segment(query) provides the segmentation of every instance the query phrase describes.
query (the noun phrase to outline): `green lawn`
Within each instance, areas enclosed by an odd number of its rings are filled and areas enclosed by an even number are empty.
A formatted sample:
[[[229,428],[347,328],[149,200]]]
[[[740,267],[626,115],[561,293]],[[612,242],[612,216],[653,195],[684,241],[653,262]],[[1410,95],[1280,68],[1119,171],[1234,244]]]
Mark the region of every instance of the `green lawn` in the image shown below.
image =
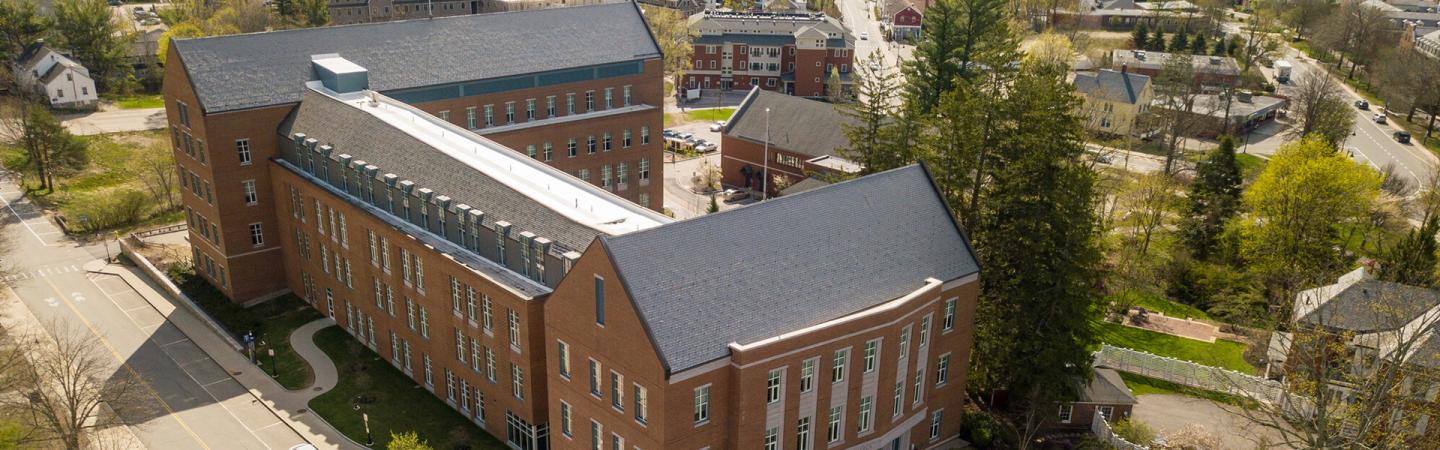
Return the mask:
[[[257,353],[263,355],[268,348],[274,348],[277,379],[284,388],[293,390],[308,387],[313,379],[313,372],[306,362],[295,353],[289,341],[289,334],[301,325],[322,317],[320,313],[297,297],[289,294],[260,304],[247,309],[227,299],[205,280],[191,272],[171,271],[170,276],[183,291],[213,318],[238,339],[247,332],[254,331],[257,339],[266,343],[269,347],[257,347]],[[262,357],[261,361],[267,372],[271,372],[269,357]]]
[[[1258,373],[1257,369],[1244,360],[1243,355],[1246,345],[1238,342],[1218,340],[1214,344],[1150,331],[1107,322],[1096,323],[1099,340],[1110,345],[1148,352],[1154,354],[1237,371],[1253,375]]]
[[[164,101],[161,95],[157,94],[142,94],[128,97],[122,97],[115,99],[115,104],[122,109],[140,109],[159,108],[164,107]]]
[[[178,180],[169,172],[172,200],[177,208],[169,209],[166,201],[152,194],[145,183],[145,179],[154,179],[156,172],[145,167],[146,162],[155,162],[163,166],[172,166],[167,134],[162,131],[148,131],[77,137],[86,148],[86,163],[84,167],[59,173],[54,179],[56,188],[51,192],[38,190],[39,183],[34,171],[25,164],[26,154],[19,148],[0,145],[0,161],[6,168],[18,171],[29,196],[41,207],[58,211],[68,220],[70,230],[97,231],[107,229],[127,229],[141,223],[151,223],[158,218],[172,221],[179,204]],[[86,226],[77,220],[82,216],[92,219]]]
[[[486,450],[499,450],[508,448],[465,418],[429,391],[419,386],[409,377],[356,340],[341,328],[333,326],[319,331],[315,337],[316,343],[335,363],[340,372],[339,383],[334,389],[312,400],[309,407],[343,433],[358,442],[366,441],[361,414],[368,413],[370,427],[375,443],[374,448],[385,448],[390,439],[390,433],[414,432],[436,449],[467,448]],[[353,400],[359,396],[367,397],[371,402],[362,402],[358,411]],[[496,421],[494,414],[504,414],[491,408],[489,420]],[[443,395],[443,379],[437,384]]]
[[[1204,390],[1145,376],[1123,372],[1119,372],[1126,385],[1135,396],[1155,394],[1165,394],[1180,395],[1211,400],[1222,403],[1245,407],[1254,403],[1241,397]]]
[[[1135,306],[1158,312],[1170,317],[1185,318],[1187,317],[1200,320],[1214,320],[1205,312],[1192,306],[1174,301],[1160,296],[1129,292],[1124,292],[1116,295],[1128,296],[1133,301]]]
[[[1237,154],[1236,158],[1242,172],[1242,179],[1249,181],[1258,176],[1268,162],[1268,159],[1251,154]]]
[[[706,109],[692,110],[684,113],[687,121],[696,121],[711,122],[724,120],[728,120],[735,111],[735,108],[716,108],[714,109]]]

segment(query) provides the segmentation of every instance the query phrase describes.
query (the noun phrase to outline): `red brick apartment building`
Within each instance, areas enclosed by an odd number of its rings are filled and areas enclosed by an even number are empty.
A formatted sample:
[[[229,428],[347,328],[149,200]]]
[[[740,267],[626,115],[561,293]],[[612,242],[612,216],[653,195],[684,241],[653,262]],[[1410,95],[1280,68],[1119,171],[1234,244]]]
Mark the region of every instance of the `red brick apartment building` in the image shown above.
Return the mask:
[[[270,179],[284,139],[275,132],[295,111],[305,92],[305,83],[317,77],[311,60],[337,55],[368,72],[368,87],[557,168],[640,205],[658,210],[662,205],[662,72],[660,51],[635,4],[609,4],[177,40],[167,60],[164,93],[187,216],[198,270],[232,299],[246,303],[284,293],[287,267],[276,263],[280,247],[277,205],[284,201],[283,192],[274,191]],[[409,193],[410,201],[434,206],[435,202]]]
[[[743,100],[722,131],[721,144],[723,157],[721,162],[722,184],[758,190],[767,189],[770,196],[780,195],[785,186],[794,186],[816,175],[856,174],[863,169],[861,165],[838,155],[849,143],[843,132],[842,125],[851,122],[833,104],[766,91],[756,88]],[[825,177],[813,179],[816,183]]]
[[[838,69],[843,86],[852,85],[855,46],[850,31],[839,21],[819,13],[738,12],[707,10],[689,17],[689,25],[698,35],[693,41],[693,66],[677,84],[693,89],[748,89],[755,87],[806,97],[827,96],[827,83],[833,69]]]
[[[331,25],[346,25],[350,24],[426,18],[473,14],[481,12],[482,1],[478,0],[335,0],[328,3]]]
[[[599,235],[544,304],[551,443],[555,449],[881,449],[944,448],[958,437],[980,269],[927,171],[922,166],[910,166],[728,211],[621,235]]]

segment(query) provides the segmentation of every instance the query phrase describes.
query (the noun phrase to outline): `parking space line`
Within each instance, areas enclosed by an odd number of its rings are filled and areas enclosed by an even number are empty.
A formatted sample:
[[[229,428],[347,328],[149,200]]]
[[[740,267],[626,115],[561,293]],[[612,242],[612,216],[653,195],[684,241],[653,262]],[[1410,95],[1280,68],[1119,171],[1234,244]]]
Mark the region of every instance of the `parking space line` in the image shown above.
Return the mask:
[[[165,347],[176,344],[186,342],[190,341],[189,340],[188,338],[183,338],[172,342],[161,344],[158,346]]]
[[[282,421],[277,421],[270,424],[254,429],[254,431],[262,431],[268,429],[277,425],[281,425],[285,423]]]

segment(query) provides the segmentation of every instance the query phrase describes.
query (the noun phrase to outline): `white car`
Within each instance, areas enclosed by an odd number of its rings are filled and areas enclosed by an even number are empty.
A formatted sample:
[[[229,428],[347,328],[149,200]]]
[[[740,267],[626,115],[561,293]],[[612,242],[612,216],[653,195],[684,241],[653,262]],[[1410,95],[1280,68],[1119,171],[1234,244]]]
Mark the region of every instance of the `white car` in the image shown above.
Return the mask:
[[[869,35],[868,32],[861,32],[859,36],[860,39],[863,40],[868,40]]]
[[[725,121],[716,121],[710,125],[709,130],[713,132],[718,132],[723,129],[726,123]]]

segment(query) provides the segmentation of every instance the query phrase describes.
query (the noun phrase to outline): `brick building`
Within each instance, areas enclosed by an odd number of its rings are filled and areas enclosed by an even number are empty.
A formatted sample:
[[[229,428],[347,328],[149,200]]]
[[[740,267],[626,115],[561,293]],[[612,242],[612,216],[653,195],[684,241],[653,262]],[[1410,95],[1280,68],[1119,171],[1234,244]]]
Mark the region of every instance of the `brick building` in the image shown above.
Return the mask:
[[[689,17],[689,26],[698,34],[694,40],[693,65],[676,84],[693,89],[748,89],[755,87],[806,97],[826,97],[832,71],[837,71],[842,86],[851,86],[855,44],[850,31],[839,21],[819,13],[738,12],[707,10]]]
[[[759,190],[768,188],[768,195],[775,196],[788,186],[796,185],[816,175],[848,175],[860,172],[863,166],[839,156],[840,151],[850,145],[841,128],[851,120],[829,103],[779,94],[755,88],[741,103],[722,131],[721,144],[723,158],[721,164],[722,184]],[[768,181],[764,174],[770,172]]]
[[[476,0],[337,0],[328,3],[328,7],[331,25],[342,25],[435,17],[444,17],[479,13],[484,2]]]
[[[618,236],[599,236],[545,302],[551,444],[556,449],[627,448],[699,449],[946,448],[958,437],[978,284],[978,268],[968,245],[924,167],[909,166],[737,209]]]
[[[660,51],[634,3],[600,5],[260,33],[176,41],[166,65],[164,95],[179,171],[197,270],[235,301],[257,301],[285,292],[286,267],[274,263],[279,240],[263,238],[279,229],[276,216],[282,193],[272,190],[273,159],[284,143],[276,131],[302,100],[306,82],[316,79],[316,61],[338,57],[366,74],[368,87],[564,171],[643,206],[659,209],[662,203],[661,175],[662,72]],[[536,30],[566,29],[537,39]]]
[[[1167,61],[1173,57],[1190,59],[1193,70],[1195,86],[1217,91],[1237,85],[1241,73],[1237,61],[1231,57],[1177,54],[1142,50],[1117,50],[1112,52],[1112,66],[1115,70],[1126,71],[1154,78],[1158,77]]]
[[[881,24],[887,24],[891,40],[917,40],[922,37],[923,19],[924,12],[929,6],[929,0],[886,0],[884,4],[884,16]]]

